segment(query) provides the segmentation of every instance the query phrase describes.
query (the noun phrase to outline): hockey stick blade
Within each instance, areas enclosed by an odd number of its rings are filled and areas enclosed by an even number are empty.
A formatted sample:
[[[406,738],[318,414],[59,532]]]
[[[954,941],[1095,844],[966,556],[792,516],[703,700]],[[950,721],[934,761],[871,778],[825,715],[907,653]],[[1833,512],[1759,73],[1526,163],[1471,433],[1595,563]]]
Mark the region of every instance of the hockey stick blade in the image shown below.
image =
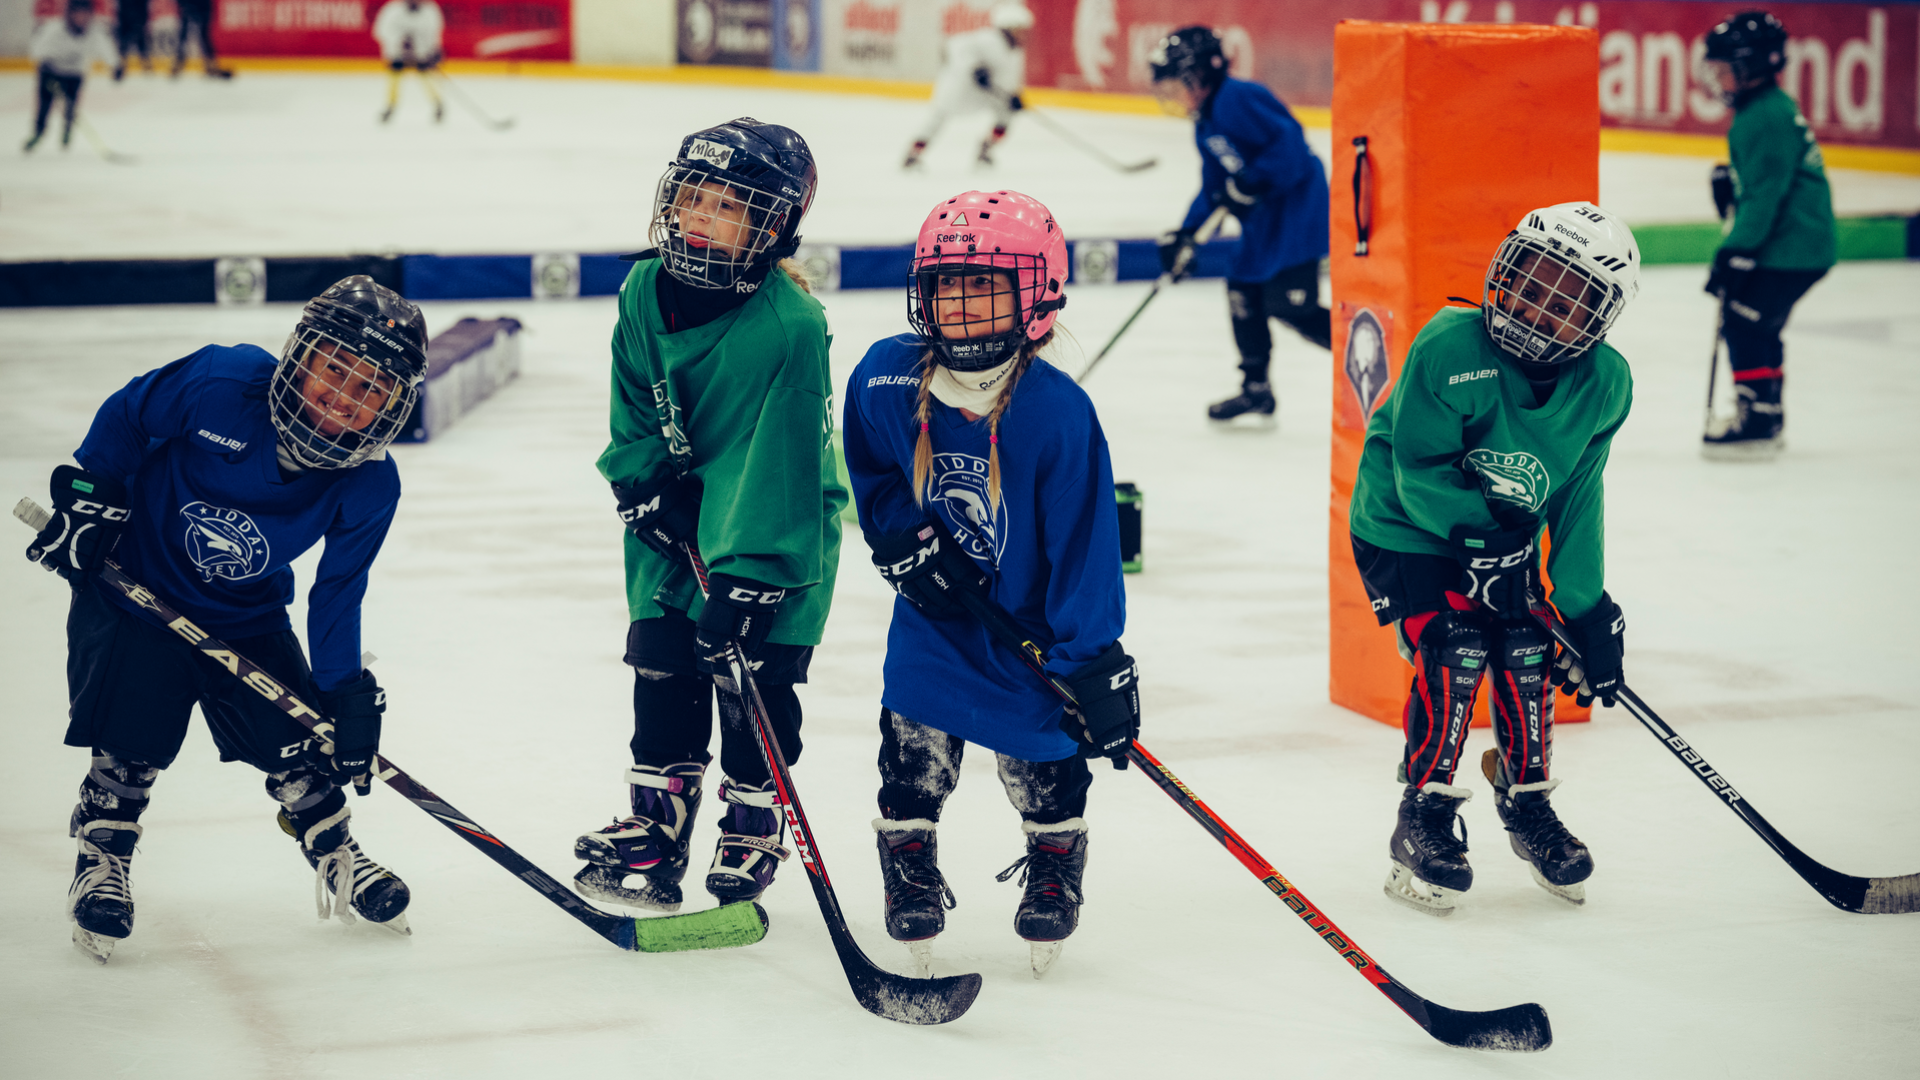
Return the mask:
[[[583,902],[574,893],[383,756],[375,754],[375,774],[393,790],[577,920],[622,949],[655,952],[731,947],[751,944],[764,938],[769,920],[758,904],[727,905],[715,910],[643,919],[613,915]],[[167,605],[164,601],[126,576],[118,565],[109,560],[97,575],[100,582],[117,591],[287,714],[289,718],[327,738],[332,732],[322,716],[280,685],[271,675]],[[51,514],[25,497],[13,509],[14,516],[37,531],[46,527]]]

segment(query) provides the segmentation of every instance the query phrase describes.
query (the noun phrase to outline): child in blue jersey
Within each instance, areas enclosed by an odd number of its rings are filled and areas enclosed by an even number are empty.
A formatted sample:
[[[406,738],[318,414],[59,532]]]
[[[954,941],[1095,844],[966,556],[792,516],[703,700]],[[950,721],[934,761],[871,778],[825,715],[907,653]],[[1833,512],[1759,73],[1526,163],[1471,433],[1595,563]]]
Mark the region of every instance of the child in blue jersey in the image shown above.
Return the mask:
[[[1196,232],[1221,207],[1240,220],[1240,248],[1228,272],[1227,288],[1232,329],[1241,358],[1242,393],[1210,407],[1209,417],[1224,422],[1246,413],[1271,417],[1277,408],[1269,376],[1272,343],[1267,320],[1279,319],[1322,348],[1330,348],[1330,312],[1319,304],[1319,262],[1328,253],[1329,199],[1325,170],[1306,143],[1300,124],[1270,90],[1259,83],[1231,78],[1219,38],[1207,27],[1191,26],[1173,32],[1158,43],[1149,57],[1155,93],[1169,109],[1192,118],[1202,163],[1202,186],[1180,227],[1160,239],[1161,266],[1178,281],[1191,269]]]
[[[53,518],[27,550],[28,557],[65,576],[74,590],[68,624],[71,746],[91,748],[93,760],[69,827],[80,850],[69,902],[76,944],[104,961],[134,921],[128,869],[154,779],[178,754],[196,701],[223,760],[242,760],[268,774],[266,791],[282,805],[278,824],[296,839],[344,922],[357,915],[404,934],[409,891],[397,876],[366,857],[349,834],[344,782],[367,791],[386,696],[360,662],[360,602],[401,493],[397,469],[384,451],[410,417],[426,367],[427,330],[418,308],[364,275],[345,278],[308,304],[279,361],[255,346],[210,346],[135,379],[105,401],[71,464],[53,470]],[[332,722],[332,739],[324,741],[95,575],[110,556],[128,576],[263,669]],[[326,543],[309,597],[310,668],[285,610],[295,591],[291,562],[322,540]]]
[[[936,206],[921,229],[910,288],[909,322],[915,332],[876,342],[851,376],[845,401],[844,446],[862,527],[881,573],[899,591],[887,647],[881,729],[878,837],[889,934],[913,945],[922,964],[954,898],[936,864],[935,832],[942,805],[957,783],[963,748],[969,741],[994,750],[1009,798],[1021,815],[1028,853],[1000,878],[1026,868],[1015,930],[1034,944],[1035,971],[1042,971],[1077,924],[1087,847],[1088,756],[1111,756],[1121,767],[1139,721],[1134,663],[1119,644],[1125,601],[1106,441],[1089,400],[1072,379],[1036,355],[1051,340],[1068,268],[1065,239],[1046,207],[1023,194],[968,192]],[[989,598],[1050,647],[1046,665],[1073,686],[1081,708],[1073,713],[963,606],[962,590]]]

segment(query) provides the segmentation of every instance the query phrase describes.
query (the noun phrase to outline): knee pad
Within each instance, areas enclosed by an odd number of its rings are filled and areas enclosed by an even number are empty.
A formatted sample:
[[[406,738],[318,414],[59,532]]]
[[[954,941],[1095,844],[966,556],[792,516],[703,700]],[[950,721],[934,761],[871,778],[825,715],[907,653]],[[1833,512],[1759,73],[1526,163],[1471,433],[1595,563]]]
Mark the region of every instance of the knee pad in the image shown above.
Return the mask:
[[[1434,614],[1421,629],[1415,644],[1424,663],[1436,663],[1441,667],[1478,672],[1486,670],[1490,656],[1491,624],[1486,615],[1479,611],[1446,610]]]
[[[1552,640],[1548,632],[1534,620],[1505,622],[1499,627],[1498,647],[1493,650],[1491,666],[1505,670],[1524,671],[1532,669],[1545,670],[1550,666]]]

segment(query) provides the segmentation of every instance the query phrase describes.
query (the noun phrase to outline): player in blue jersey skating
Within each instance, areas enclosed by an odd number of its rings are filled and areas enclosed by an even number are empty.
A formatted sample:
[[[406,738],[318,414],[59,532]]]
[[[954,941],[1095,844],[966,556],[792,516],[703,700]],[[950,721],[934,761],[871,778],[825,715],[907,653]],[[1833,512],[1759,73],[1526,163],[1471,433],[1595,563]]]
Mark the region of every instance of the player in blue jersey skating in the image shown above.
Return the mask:
[[[267,773],[266,792],[282,805],[278,824],[295,839],[344,922],[358,916],[404,934],[409,891],[399,877],[366,857],[349,834],[344,782],[366,791],[386,696],[360,662],[360,603],[401,492],[398,471],[385,451],[412,411],[426,368],[427,332],[419,308],[364,275],[341,280],[309,303],[278,361],[257,346],[210,346],[135,379],[104,402],[71,465],[58,466],[52,476],[53,519],[26,550],[29,558],[65,576],[74,591],[68,620],[70,719],[65,741],[94,755],[69,826],[80,850],[69,900],[75,943],[104,962],[116,941],[132,933],[133,905],[128,870],[154,780],[179,752],[196,701],[223,760],[242,760]],[[330,747],[214,661],[94,578],[109,556],[134,580],[255,663],[332,722]],[[322,540],[326,543],[309,596],[310,667],[285,609],[295,593],[291,562]]]
[[[909,292],[909,332],[874,343],[853,374],[846,392],[844,444],[862,527],[880,573],[898,592],[888,642],[880,726],[878,839],[889,935],[911,945],[924,966],[955,898],[936,863],[936,825],[969,741],[995,751],[1003,784],[1022,820],[1027,852],[1000,880],[1025,867],[1015,930],[1031,943],[1035,974],[1043,972],[1077,924],[1087,849],[1088,756],[1122,761],[1140,723],[1135,664],[1120,645],[1125,602],[1110,461],[1093,405],[1073,379],[1036,355],[1051,341],[1068,269],[1066,241],[1047,207],[1017,192],[966,192],[935,207],[920,231]],[[1046,665],[1072,685],[1081,709],[1068,714],[1052,691],[965,610],[959,591],[982,593],[1051,646]]]

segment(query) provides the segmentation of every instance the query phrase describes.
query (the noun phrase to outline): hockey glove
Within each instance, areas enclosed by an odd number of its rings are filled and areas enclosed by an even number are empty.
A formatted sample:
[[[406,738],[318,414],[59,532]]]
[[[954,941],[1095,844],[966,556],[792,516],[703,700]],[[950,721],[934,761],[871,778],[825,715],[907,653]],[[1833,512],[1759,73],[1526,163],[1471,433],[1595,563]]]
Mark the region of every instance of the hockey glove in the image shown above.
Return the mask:
[[[931,518],[918,527],[898,533],[868,538],[874,564],[888,584],[922,612],[932,617],[949,617],[966,614],[958,593],[963,590],[986,596],[989,584],[988,574],[975,559],[961,551],[949,530]]]
[[[28,559],[59,573],[69,581],[77,581],[98,571],[111,554],[130,517],[128,493],[122,481],[97,476],[75,466],[61,465],[52,472],[49,489],[53,505],[51,519],[25,550]]]
[[[1012,111],[1017,112],[1023,110],[1025,106],[1022,97],[1018,94],[1014,94],[1009,97],[1008,102],[1008,108]]]
[[[663,479],[630,487],[616,483],[611,485],[617,501],[621,520],[633,534],[649,546],[676,563],[684,565],[683,542],[694,539],[698,528],[701,489],[697,481],[685,476],[669,475]]]
[[[786,594],[786,590],[722,574],[713,574],[709,576],[707,602],[696,625],[695,638],[696,667],[702,673],[726,680],[725,686],[732,686],[732,670],[728,662],[728,645],[737,640],[751,665],[759,648],[764,643]]]
[[[1716,164],[1710,172],[1710,184],[1712,196],[1718,216],[1723,221],[1727,219],[1734,203],[1734,186],[1730,166],[1723,164]]]
[[[345,786],[350,780],[358,794],[365,795],[370,792],[372,765],[380,740],[382,717],[386,707],[386,695],[371,673],[363,669],[359,676],[330,691],[319,691],[320,707],[330,727],[326,732],[316,731],[321,737],[319,767],[330,776],[336,785]]]
[[[1193,230],[1182,229],[1163,234],[1157,242],[1159,259],[1162,272],[1169,275],[1172,281],[1177,282],[1184,279],[1190,273],[1195,253],[1195,240]]]
[[[1588,706],[1597,696],[1605,707],[1614,706],[1623,683],[1622,661],[1624,650],[1624,617],[1619,607],[1604,591],[1592,612],[1567,623],[1568,634],[1580,648],[1579,658],[1563,647],[1559,650],[1556,662],[1556,677],[1562,692],[1575,694],[1577,705]]]
[[[1529,595],[1534,589],[1535,554],[1534,533],[1521,531],[1481,532],[1456,526],[1450,537],[1450,543],[1462,570],[1459,589],[1470,600],[1481,602],[1504,617],[1526,618],[1529,610]]]
[[[1079,754],[1084,757],[1109,756],[1117,770],[1126,768],[1128,749],[1140,731],[1140,711],[1137,665],[1117,641],[1067,681],[1078,707],[1068,706],[1061,722],[1063,728],[1079,745]]]
[[[1242,183],[1233,177],[1228,177],[1225,182],[1226,207],[1235,217],[1242,218],[1253,211],[1265,189],[1250,182]]]
[[[1754,251],[1722,247],[1716,251],[1713,265],[1705,287],[1705,291],[1722,299],[1738,296],[1747,277],[1753,272],[1757,265]]]

